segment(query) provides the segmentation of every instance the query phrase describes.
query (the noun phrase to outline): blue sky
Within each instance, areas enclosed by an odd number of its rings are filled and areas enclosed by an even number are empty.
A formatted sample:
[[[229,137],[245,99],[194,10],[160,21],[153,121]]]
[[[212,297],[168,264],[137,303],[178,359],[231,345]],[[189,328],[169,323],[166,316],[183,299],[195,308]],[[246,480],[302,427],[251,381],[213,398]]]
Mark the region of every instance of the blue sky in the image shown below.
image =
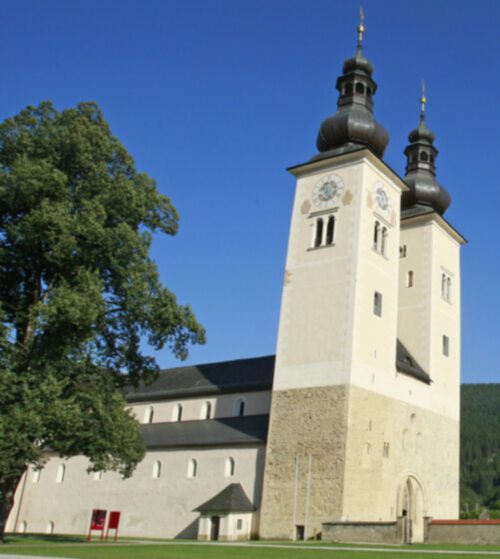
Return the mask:
[[[138,168],[156,179],[160,190],[171,197],[181,216],[181,230],[175,238],[156,238],[153,251],[163,279],[183,303],[190,303],[208,332],[208,345],[193,348],[187,363],[206,362],[274,353],[294,183],[285,168],[305,161],[315,153],[315,140],[321,120],[336,110],[337,93],[334,87],[344,60],[355,51],[359,3],[345,0],[198,0],[186,1],[92,0],[3,2],[1,15],[3,79],[0,91],[0,119],[12,116],[27,105],[51,99],[59,110],[83,101],[97,101],[115,133],[135,157]],[[418,122],[420,79],[427,80],[428,124],[436,134],[438,179],[452,194],[452,204],[445,217],[470,241],[462,253],[462,370],[464,382],[500,382],[500,363],[495,350],[500,343],[500,298],[495,280],[499,272],[500,236],[496,234],[500,197],[498,129],[500,125],[500,43],[498,36],[500,1],[416,1],[363,1],[366,15],[365,53],[375,67],[374,77],[379,86],[375,99],[375,115],[392,137],[384,160],[399,173],[404,174],[404,152],[408,133]],[[178,363],[166,350],[156,356],[164,368]]]

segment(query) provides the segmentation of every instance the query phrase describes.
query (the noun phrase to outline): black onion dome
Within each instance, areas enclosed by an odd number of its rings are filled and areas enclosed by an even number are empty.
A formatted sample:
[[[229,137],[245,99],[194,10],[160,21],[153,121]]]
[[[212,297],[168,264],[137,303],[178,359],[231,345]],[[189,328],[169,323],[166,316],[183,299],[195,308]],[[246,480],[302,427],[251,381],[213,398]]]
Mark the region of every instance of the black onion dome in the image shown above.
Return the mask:
[[[402,195],[402,208],[407,209],[414,206],[429,206],[442,215],[450,205],[451,198],[448,192],[436,179],[435,160],[439,151],[434,147],[435,134],[427,126],[424,113],[422,109],[419,126],[410,132],[409,139],[410,143],[405,150],[407,160],[405,181],[410,190]]]
[[[336,113],[323,121],[319,131],[316,144],[320,153],[313,158],[313,160],[321,159],[366,147],[371,148],[377,156],[382,157],[389,141],[389,136],[385,128],[374,119],[372,110],[373,106],[372,98],[377,88],[376,82],[372,79],[373,67],[362,52],[361,44],[359,42],[355,56],[344,61],[343,73],[337,80],[336,87],[339,92],[338,109]]]

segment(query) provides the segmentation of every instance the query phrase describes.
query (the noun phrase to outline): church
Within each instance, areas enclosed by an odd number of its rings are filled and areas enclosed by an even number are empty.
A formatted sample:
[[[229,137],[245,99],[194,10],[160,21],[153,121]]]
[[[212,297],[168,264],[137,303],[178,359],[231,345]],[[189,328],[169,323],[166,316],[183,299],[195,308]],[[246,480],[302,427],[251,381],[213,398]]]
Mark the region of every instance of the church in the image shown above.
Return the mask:
[[[363,53],[364,22],[360,22],[356,55],[345,60],[338,82],[338,112],[322,121],[317,138],[317,155],[287,170],[297,179],[283,287],[276,355],[163,370],[153,384],[132,389],[127,394],[128,405],[139,421],[148,453],[129,480],[113,472],[88,473],[85,456],[64,460],[53,454],[42,470],[28,469],[19,486],[6,530],[13,532],[87,534],[94,509],[121,512],[121,536],[217,540],[326,538],[345,539],[361,529],[365,541],[378,541],[386,531],[397,530],[401,541],[423,542],[426,519],[457,519],[459,511],[460,329],[460,248],[466,241],[444,216],[452,199],[436,178],[436,139],[426,122],[424,93],[418,125],[408,136],[405,177],[401,177],[382,160],[390,136],[372,113],[377,88],[372,65]]]

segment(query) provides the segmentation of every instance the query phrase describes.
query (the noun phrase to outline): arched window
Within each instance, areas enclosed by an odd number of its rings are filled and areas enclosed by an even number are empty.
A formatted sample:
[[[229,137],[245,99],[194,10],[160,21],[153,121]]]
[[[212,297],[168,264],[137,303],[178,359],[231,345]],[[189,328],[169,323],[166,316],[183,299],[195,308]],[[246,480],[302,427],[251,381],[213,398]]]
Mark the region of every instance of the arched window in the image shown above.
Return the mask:
[[[153,422],[154,412],[154,408],[153,406],[149,406],[145,409],[144,416],[144,423],[146,424],[151,423]]]
[[[55,522],[51,521],[47,524],[46,530],[46,534],[48,534],[50,535],[54,533],[54,523]]]
[[[333,216],[329,216],[327,224],[326,239],[326,244],[329,245],[333,244],[334,240],[335,221],[335,217],[332,215]]]
[[[424,151],[423,150],[420,154],[420,157],[421,161],[428,161],[429,159],[428,153]]]
[[[212,406],[211,402],[207,401],[203,404],[202,409],[201,418],[204,419],[209,419],[211,418],[212,410]]]
[[[315,234],[314,247],[320,247],[322,243],[323,231],[323,219],[319,218],[316,221],[316,229]]]
[[[57,483],[61,483],[64,481],[66,468],[64,464],[60,464],[57,471],[56,482]]]
[[[244,415],[245,409],[245,400],[242,398],[238,398],[235,403],[234,410],[234,416],[238,416],[240,417]]]
[[[233,477],[235,472],[235,462],[234,458],[230,457],[229,456],[226,460],[225,467],[225,477]]]
[[[40,468],[36,468],[33,470],[32,479],[32,483],[38,483],[40,480],[41,473],[41,469]]]
[[[386,254],[388,232],[386,227],[383,227],[382,229],[381,242],[381,246],[380,250],[381,254],[385,256]]]
[[[182,413],[183,409],[181,404],[179,403],[175,405],[173,411],[172,420],[175,422],[180,422],[182,419]]]
[[[162,467],[161,461],[158,460],[154,462],[152,472],[152,478],[154,479],[158,479],[161,477],[161,473]]]
[[[378,251],[379,250],[380,232],[380,223],[376,220],[374,225],[373,242],[373,248]]]
[[[413,287],[413,280],[414,274],[412,270],[410,270],[409,272],[408,270],[407,276],[406,287],[411,288],[409,287]]]
[[[188,470],[187,474],[189,478],[193,478],[197,476],[197,461],[194,459],[190,459],[188,463]]]
[[[353,86],[351,82],[350,82],[346,84],[345,89],[345,94],[352,94],[353,90]]]
[[[358,82],[359,83],[356,83],[355,89],[356,93],[364,94],[365,90],[364,86],[362,83]]]
[[[93,479],[96,481],[100,481],[102,478],[102,470],[100,470],[95,472],[94,471]]]

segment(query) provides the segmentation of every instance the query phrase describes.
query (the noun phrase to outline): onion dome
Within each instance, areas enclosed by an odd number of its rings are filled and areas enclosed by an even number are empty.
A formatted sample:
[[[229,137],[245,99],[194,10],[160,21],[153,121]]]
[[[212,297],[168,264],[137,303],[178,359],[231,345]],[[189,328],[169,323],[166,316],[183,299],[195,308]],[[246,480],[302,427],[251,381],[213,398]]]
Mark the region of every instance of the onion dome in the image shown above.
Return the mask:
[[[450,195],[443,186],[439,184],[436,178],[435,161],[438,151],[434,146],[435,135],[427,126],[425,118],[425,111],[426,99],[424,93],[424,85],[422,85],[421,110],[419,126],[410,132],[409,137],[410,144],[406,148],[404,152],[407,158],[405,181],[411,190],[404,193],[402,199],[402,208],[407,209],[414,206],[429,206],[441,215],[445,212],[451,202]]]
[[[336,113],[323,121],[318,134],[317,147],[320,153],[313,158],[313,160],[321,159],[367,147],[381,158],[389,141],[388,131],[373,118],[373,96],[377,88],[376,82],[372,79],[373,67],[362,51],[362,42],[364,30],[363,15],[361,11],[361,21],[358,27],[358,42],[355,55],[344,62],[342,75],[337,79],[336,87],[339,92],[338,109]]]

